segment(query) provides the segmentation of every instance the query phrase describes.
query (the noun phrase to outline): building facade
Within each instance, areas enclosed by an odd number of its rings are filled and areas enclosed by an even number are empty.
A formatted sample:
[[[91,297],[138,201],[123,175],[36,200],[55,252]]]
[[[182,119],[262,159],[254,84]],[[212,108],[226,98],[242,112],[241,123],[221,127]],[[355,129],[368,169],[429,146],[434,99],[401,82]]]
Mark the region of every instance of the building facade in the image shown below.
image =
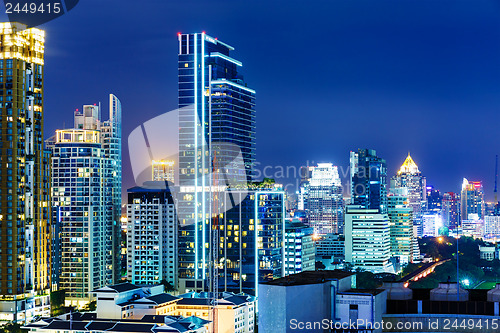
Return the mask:
[[[367,209],[379,209],[381,213],[387,213],[387,174],[386,161],[376,155],[376,151],[369,149],[358,149],[358,152],[350,152],[351,193],[351,204],[360,206]]]
[[[460,220],[466,220],[470,219],[468,214],[477,214],[480,220],[484,217],[485,207],[483,185],[482,187],[482,182],[469,182],[465,177],[463,180],[461,193],[460,200]]]
[[[180,191],[178,203],[179,229],[179,278],[183,281],[183,285],[192,285],[206,290],[210,289],[208,281],[210,274],[213,270],[211,256],[214,256],[213,245],[215,225],[224,211],[229,210],[230,205],[222,207],[224,192],[229,188],[245,188],[247,182],[252,178],[255,159],[255,91],[247,87],[239,70],[243,64],[229,55],[235,48],[204,33],[179,34],[178,72],[179,76],[179,181]],[[232,208],[238,204],[231,202]]]
[[[174,196],[164,182],[147,182],[141,187],[135,187],[127,190],[128,194],[127,215],[127,278],[132,284],[141,285],[148,285],[157,284],[163,281],[169,282],[173,287],[177,289],[178,265],[177,255],[178,231],[178,221],[175,211]]]
[[[391,255],[390,232],[389,218],[387,214],[383,214],[377,209],[366,209],[358,205],[350,205],[346,207],[345,240],[345,261],[352,264],[355,268],[360,268],[375,273],[394,273],[394,268],[390,261]]]
[[[443,194],[441,217],[442,215],[444,227],[445,226],[450,229],[454,229],[459,226],[460,220],[460,197],[458,194],[451,192],[447,192]]]
[[[318,166],[310,167],[311,177],[301,186],[299,199],[302,202],[298,205],[305,210],[307,214],[308,223],[318,234],[337,233],[342,232],[343,226],[343,190],[337,167],[329,163],[319,163]]]
[[[121,147],[119,135],[121,124],[119,101],[114,96],[110,96],[109,121],[102,123],[100,119],[100,106],[92,105],[85,105],[82,110],[75,111],[75,125],[73,129],[57,130],[53,141],[49,143],[52,148],[52,196],[53,218],[56,228],[55,236],[59,245],[59,272],[58,287],[66,290],[66,305],[84,306],[88,301],[90,291],[111,283],[116,279],[121,269],[121,264],[119,259],[120,251],[115,248],[120,245],[120,225],[119,214],[121,208],[121,173],[121,161],[117,161],[121,155]]]
[[[415,238],[413,224],[413,210],[409,205],[407,196],[405,194],[408,192],[404,193],[391,193],[388,198],[388,215],[390,223],[390,233],[391,257],[398,257],[400,265],[404,265],[413,262],[413,243],[415,242]]]
[[[25,25],[14,23],[0,23],[0,77],[2,88],[0,92],[0,126],[2,130],[0,136],[0,306],[0,319],[12,321],[28,320],[35,315],[48,315],[50,310],[48,294],[51,288],[51,234],[49,154],[44,151],[43,143],[44,103],[44,54],[45,32],[35,28],[26,29]]]
[[[152,181],[167,181],[175,184],[175,161],[171,160],[152,160]]]
[[[426,178],[423,177],[418,167],[409,154],[395,176],[391,180],[391,188],[407,188],[408,192],[408,203],[413,211],[413,219],[414,225],[421,227],[422,223],[422,216],[427,210],[427,199],[426,195],[427,191],[426,186]]]
[[[285,275],[295,274],[304,271],[315,270],[315,260],[316,252],[314,238],[314,229],[305,225],[300,222],[286,222],[285,225],[285,262],[284,260]]]

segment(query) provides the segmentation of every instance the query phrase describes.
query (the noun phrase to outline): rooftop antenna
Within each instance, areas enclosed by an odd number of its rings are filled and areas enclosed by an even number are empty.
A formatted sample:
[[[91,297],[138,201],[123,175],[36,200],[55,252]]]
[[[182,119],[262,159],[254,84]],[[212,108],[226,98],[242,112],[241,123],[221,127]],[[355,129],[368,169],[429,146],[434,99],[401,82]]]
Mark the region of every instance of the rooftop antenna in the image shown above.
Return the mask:
[[[498,202],[497,193],[498,175],[498,154],[496,155],[495,164],[495,181],[494,190],[494,194],[495,206]]]

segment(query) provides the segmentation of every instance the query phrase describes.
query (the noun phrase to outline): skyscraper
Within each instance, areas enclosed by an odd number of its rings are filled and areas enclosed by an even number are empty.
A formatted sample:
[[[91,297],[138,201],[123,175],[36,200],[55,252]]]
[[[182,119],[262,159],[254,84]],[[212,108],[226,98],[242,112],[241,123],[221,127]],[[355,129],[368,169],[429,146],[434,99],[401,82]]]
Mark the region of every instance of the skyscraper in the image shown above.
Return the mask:
[[[350,151],[351,192],[351,203],[367,209],[379,209],[381,213],[387,213],[387,176],[386,161],[376,155],[376,151],[369,149],[358,149],[358,153]]]
[[[391,187],[402,187],[408,189],[408,201],[409,205],[413,210],[413,216],[414,224],[418,226],[422,224],[422,214],[427,210],[426,187],[426,179],[421,174],[418,167],[409,154],[408,155],[404,162],[395,176],[391,180]]]
[[[284,263],[285,269],[285,275],[295,274],[304,271],[315,270],[315,259],[316,251],[314,239],[313,240],[314,229],[298,221],[291,221],[285,223],[285,259]]]
[[[343,190],[337,167],[329,163],[319,163],[318,166],[312,167],[311,178],[304,182],[300,189],[300,205],[306,212],[309,225],[314,228],[315,232],[319,234],[336,233],[342,232],[343,228]]]
[[[235,48],[204,33],[179,34],[178,72],[179,76],[179,105],[180,109],[179,122],[179,180],[180,190],[178,206],[179,225],[179,278],[189,285],[193,284],[201,289],[207,289],[207,282],[212,239],[212,223],[215,211],[221,212],[229,207],[221,208],[222,194],[227,184],[240,184],[242,188],[252,177],[255,158],[255,91],[247,87],[239,70],[243,64],[229,55]]]
[[[141,285],[151,285],[166,281],[176,288],[178,272],[177,251],[178,234],[177,229],[178,223],[174,203],[174,197],[164,182],[147,182],[140,187],[135,187],[128,189],[127,222],[127,278],[132,284]]]
[[[3,320],[26,320],[36,315],[49,315],[50,309],[48,293],[51,287],[51,236],[49,156],[43,148],[44,50],[45,32],[35,28],[26,29],[25,25],[14,23],[0,23],[0,107],[2,132],[0,136],[0,284],[0,315]]]
[[[461,220],[469,220],[469,214],[477,214],[478,218],[481,219],[484,217],[484,211],[485,207],[484,200],[484,195],[482,183],[481,181],[469,182],[465,177],[463,180],[461,193],[460,200],[460,216]]]
[[[413,211],[408,203],[407,190],[404,188],[399,188],[399,191],[391,189],[388,199],[388,214],[390,222],[390,233],[391,257],[398,257],[400,264],[404,265],[413,262],[413,245],[414,241],[413,216]]]
[[[455,229],[459,225],[460,217],[460,199],[458,194],[451,192],[447,192],[443,194],[441,217],[442,215],[444,226],[450,229]]]
[[[52,165],[52,195],[53,219],[58,231],[56,234],[60,248],[60,268],[59,287],[66,290],[66,305],[82,306],[89,301],[89,292],[95,289],[114,282],[120,269],[119,251],[115,248],[120,245],[118,236],[120,231],[119,214],[121,207],[121,145],[120,137],[121,125],[121,106],[116,96],[110,96],[109,120],[103,123],[100,119],[100,106],[92,105],[84,105],[82,110],[75,111],[75,125],[73,129],[57,130],[53,142],[49,142],[53,150]]]

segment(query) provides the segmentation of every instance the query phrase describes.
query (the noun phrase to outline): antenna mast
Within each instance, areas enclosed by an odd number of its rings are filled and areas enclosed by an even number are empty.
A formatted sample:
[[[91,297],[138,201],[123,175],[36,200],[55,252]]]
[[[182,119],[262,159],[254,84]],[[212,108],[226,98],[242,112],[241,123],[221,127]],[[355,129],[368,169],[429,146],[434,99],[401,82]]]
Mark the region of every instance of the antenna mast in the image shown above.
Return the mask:
[[[494,191],[494,195],[495,205],[499,204],[498,203],[497,193],[498,175],[498,155],[496,155],[495,164],[495,180]]]

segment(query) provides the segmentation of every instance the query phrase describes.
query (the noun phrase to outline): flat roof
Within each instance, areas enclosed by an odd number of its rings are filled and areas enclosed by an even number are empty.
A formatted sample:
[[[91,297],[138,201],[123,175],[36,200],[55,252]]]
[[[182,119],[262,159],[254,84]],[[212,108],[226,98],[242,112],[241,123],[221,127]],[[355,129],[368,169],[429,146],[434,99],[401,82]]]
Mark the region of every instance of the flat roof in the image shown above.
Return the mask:
[[[267,285],[288,286],[300,285],[315,284],[323,283],[330,280],[343,279],[351,276],[356,274],[352,272],[348,272],[340,270],[320,270],[316,271],[304,271],[300,273],[294,274],[274,280],[267,282],[261,284]]]

